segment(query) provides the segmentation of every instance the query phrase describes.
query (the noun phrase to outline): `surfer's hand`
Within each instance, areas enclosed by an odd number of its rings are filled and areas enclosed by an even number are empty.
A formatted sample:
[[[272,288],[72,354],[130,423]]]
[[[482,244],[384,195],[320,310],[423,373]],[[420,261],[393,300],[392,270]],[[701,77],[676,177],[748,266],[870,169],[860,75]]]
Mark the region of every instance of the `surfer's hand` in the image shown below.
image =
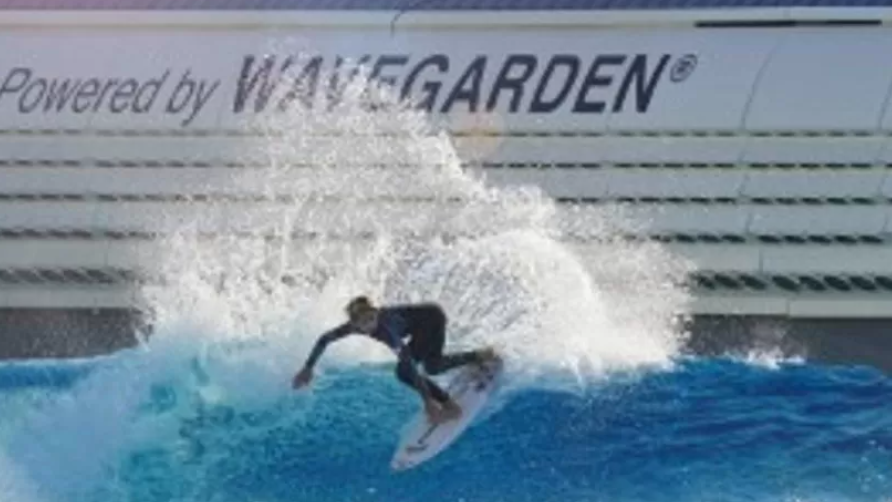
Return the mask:
[[[296,374],[293,380],[292,384],[293,388],[298,389],[303,387],[309,384],[313,377],[313,373],[311,368],[304,367]]]

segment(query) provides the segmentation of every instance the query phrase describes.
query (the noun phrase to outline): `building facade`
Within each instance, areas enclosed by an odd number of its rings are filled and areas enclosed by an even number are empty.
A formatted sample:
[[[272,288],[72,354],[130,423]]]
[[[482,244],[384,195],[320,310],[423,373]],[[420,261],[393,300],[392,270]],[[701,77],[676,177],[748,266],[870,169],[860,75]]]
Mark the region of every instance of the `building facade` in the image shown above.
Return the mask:
[[[411,99],[453,135],[461,160],[495,184],[532,183],[561,204],[624,205],[636,224],[623,231],[630,240],[656,241],[693,263],[694,314],[793,318],[883,319],[892,311],[892,104],[892,33],[887,26],[892,7],[873,2],[811,1],[804,2],[507,0],[448,1],[258,0],[223,1],[1,1],[0,7],[0,159],[0,304],[9,325],[26,332],[54,317],[90,327],[97,312],[115,330],[130,329],[126,313],[138,308],[138,285],[151,275],[158,240],[183,207],[236,199],[249,212],[261,189],[228,184],[233,172],[268,163],[270,152],[255,148],[259,119],[332,104],[359,68],[400,98]]]

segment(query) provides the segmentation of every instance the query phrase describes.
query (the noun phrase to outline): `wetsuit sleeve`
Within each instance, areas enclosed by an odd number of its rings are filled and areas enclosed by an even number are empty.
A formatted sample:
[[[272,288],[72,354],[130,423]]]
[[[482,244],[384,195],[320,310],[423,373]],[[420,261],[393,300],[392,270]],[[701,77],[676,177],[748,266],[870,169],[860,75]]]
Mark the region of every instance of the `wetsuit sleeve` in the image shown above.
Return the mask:
[[[320,336],[310,354],[305,364],[305,367],[312,368],[324,352],[327,345],[352,333],[351,327],[349,323],[345,323]]]

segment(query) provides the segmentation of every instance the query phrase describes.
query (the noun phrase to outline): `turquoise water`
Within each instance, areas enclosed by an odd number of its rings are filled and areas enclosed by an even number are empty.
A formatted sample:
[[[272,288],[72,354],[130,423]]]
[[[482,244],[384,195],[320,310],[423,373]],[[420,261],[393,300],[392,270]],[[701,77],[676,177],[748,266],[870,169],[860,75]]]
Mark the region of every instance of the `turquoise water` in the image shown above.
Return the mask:
[[[823,367],[802,362],[683,358],[667,367],[621,372],[586,381],[556,378],[547,385],[503,389],[487,412],[451,449],[412,471],[391,474],[388,467],[403,423],[418,409],[413,397],[393,379],[389,364],[333,366],[319,375],[311,393],[293,392],[284,384],[267,390],[247,385],[231,397],[214,390],[214,378],[196,357],[162,361],[167,377],[159,377],[157,356],[137,352],[73,364],[47,362],[0,366],[0,441],[3,466],[0,500],[89,501],[388,501],[400,500],[469,501],[883,501],[892,495],[892,379],[869,367]],[[226,357],[240,358],[238,350]]]

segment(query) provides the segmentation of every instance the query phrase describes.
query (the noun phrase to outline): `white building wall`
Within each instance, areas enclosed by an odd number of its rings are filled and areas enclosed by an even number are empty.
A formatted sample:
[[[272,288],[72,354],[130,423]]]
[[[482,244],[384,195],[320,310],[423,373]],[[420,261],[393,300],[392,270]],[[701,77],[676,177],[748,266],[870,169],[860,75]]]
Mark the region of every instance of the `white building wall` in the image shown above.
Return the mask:
[[[184,206],[215,196],[243,197],[260,195],[266,187],[231,184],[232,173],[268,162],[268,152],[258,148],[253,121],[273,117],[280,102],[293,114],[299,101],[288,98],[288,87],[279,86],[262,112],[256,112],[264,58],[272,62],[270,79],[293,57],[290,69],[299,73],[317,56],[322,70],[336,71],[337,57],[366,61],[371,71],[421,102],[430,101],[434,121],[452,132],[462,160],[496,184],[533,183],[563,203],[629,204],[637,220],[628,237],[659,240],[698,265],[697,312],[876,318],[892,312],[892,248],[889,241],[892,192],[892,32],[884,26],[845,26],[697,28],[694,22],[709,13],[693,12],[592,14],[520,13],[499,17],[478,13],[408,14],[394,25],[393,16],[380,13],[311,14],[295,13],[160,13],[140,15],[87,13],[12,13],[0,21],[0,212],[0,302],[7,307],[126,306],[135,296],[130,277],[153,268],[152,235],[170,228]],[[749,19],[819,15],[795,10],[749,11]],[[323,89],[330,83],[323,72],[313,97],[324,105]],[[573,242],[584,256],[588,243],[584,237]],[[886,11],[863,11],[879,21]],[[244,202],[242,214],[259,210]]]

